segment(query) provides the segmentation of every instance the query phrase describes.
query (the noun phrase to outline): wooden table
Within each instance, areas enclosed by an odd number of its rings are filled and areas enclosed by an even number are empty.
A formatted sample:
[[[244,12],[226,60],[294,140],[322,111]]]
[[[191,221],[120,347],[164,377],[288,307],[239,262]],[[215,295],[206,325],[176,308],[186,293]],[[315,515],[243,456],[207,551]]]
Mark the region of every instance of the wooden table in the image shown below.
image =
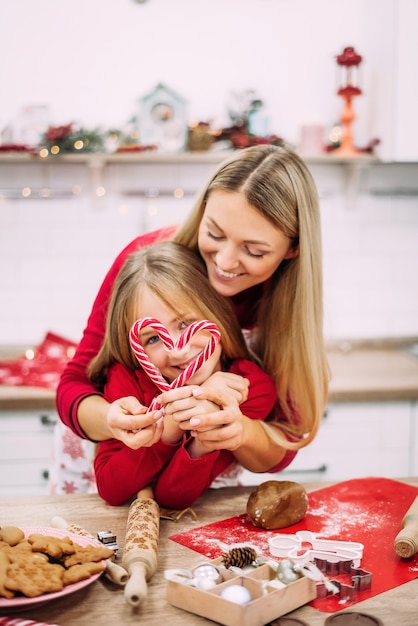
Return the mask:
[[[179,522],[161,520],[160,531],[159,568],[149,584],[148,599],[137,609],[128,606],[121,590],[102,577],[91,585],[69,596],[14,614],[17,617],[53,623],[62,626],[101,626],[105,624],[126,625],[142,623],[148,626],[166,624],[184,626],[214,623],[198,616],[173,607],[166,602],[166,583],[164,576],[164,569],[178,567],[188,567],[196,563],[198,554],[170,540],[170,535],[245,512],[248,496],[252,488],[242,487],[208,491],[193,507],[199,518],[198,523],[190,516],[183,516]],[[63,516],[67,521],[79,524],[94,534],[99,530],[111,530],[116,534],[122,551],[123,547],[128,507],[112,507],[107,505],[96,495],[74,495],[68,496],[3,497],[0,502],[0,525],[49,526],[54,516]],[[347,610],[365,612],[380,618],[384,626],[416,626],[418,611],[418,579],[355,605]],[[287,615],[303,620],[310,626],[323,626],[329,614],[320,612],[307,605]],[[308,491],[323,487],[325,483],[305,485]],[[408,483],[418,486],[418,479],[404,479]]]

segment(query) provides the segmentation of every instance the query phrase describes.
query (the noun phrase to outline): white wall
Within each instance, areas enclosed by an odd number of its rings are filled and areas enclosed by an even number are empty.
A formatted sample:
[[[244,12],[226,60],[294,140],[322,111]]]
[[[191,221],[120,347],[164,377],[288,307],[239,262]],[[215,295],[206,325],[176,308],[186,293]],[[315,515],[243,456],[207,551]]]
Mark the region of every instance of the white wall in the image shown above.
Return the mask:
[[[47,103],[53,124],[78,121],[88,127],[122,127],[137,110],[137,99],[162,80],[188,99],[190,119],[211,119],[226,122],[226,109],[231,92],[253,87],[268,105],[272,131],[297,144],[301,124],[315,122],[329,126],[338,118],[342,104],[337,95],[335,55],[351,44],[363,55],[362,78],[363,95],[356,99],[355,142],[362,146],[375,136],[382,138],[382,154],[389,153],[393,147],[395,66],[394,20],[399,2],[412,8],[411,0],[257,0],[150,0],[142,6],[128,0],[15,0],[1,5],[2,33],[0,40],[0,128],[16,118],[22,106]],[[49,185],[64,188],[79,183],[85,192],[70,200],[0,200],[0,344],[38,343],[48,329],[77,340],[80,336],[98,286],[117,252],[139,232],[167,222],[179,221],[186,214],[192,199],[152,201],[126,196],[124,192],[138,184],[138,169],[108,168],[108,193],[99,207],[89,193],[89,173],[86,167],[32,166],[23,173],[15,165],[0,163],[0,188]],[[344,191],[345,176],[343,167],[311,166],[321,194],[324,247],[326,334],[330,338],[418,335],[418,165],[380,165],[364,173],[359,182],[358,194],[348,198]],[[166,172],[157,185],[176,186],[179,180],[187,189],[204,180],[210,168],[202,167],[192,176],[189,170]],[[147,186],[157,174],[146,168],[141,175]],[[394,191],[412,190],[411,195],[381,194],[384,188]]]
[[[107,166],[105,173],[106,196],[99,200],[91,194],[89,171],[85,165],[41,164],[28,166],[0,165],[0,189],[8,185],[18,188],[48,184],[54,189],[70,189],[76,185],[82,188],[82,193],[69,199],[35,199],[3,200],[0,204],[0,344],[37,343],[48,329],[74,340],[79,339],[99,285],[116,254],[140,232],[181,221],[187,213],[192,201],[190,194],[179,200],[163,196],[153,199],[129,195],[128,191],[155,188],[169,191],[179,187],[190,189],[199,187],[206,179],[214,165]],[[375,165],[363,173],[349,196],[345,195],[346,171],[342,165],[312,165],[311,168],[320,192],[323,229],[326,333],[328,339],[380,337],[418,335],[418,195],[383,195],[385,190],[391,192],[409,187],[418,193],[418,164]]]
[[[149,0],[143,5],[130,0],[16,0],[1,4],[2,32],[0,40],[0,83],[1,87],[0,128],[14,120],[24,106],[36,104],[48,104],[51,122],[58,124],[76,121],[90,128],[98,126],[121,128],[137,111],[137,101],[161,80],[187,98],[190,120],[214,120],[214,124],[227,122],[227,107],[233,93],[253,88],[265,102],[270,116],[270,130],[296,145],[301,124],[320,123],[328,128],[339,118],[343,101],[336,95],[338,73],[335,58],[348,45],[353,45],[362,56],[361,73],[363,95],[356,99],[355,142],[362,147],[373,137],[381,137],[383,154],[389,154],[393,141],[391,132],[395,53],[394,28],[398,0],[290,0]]]

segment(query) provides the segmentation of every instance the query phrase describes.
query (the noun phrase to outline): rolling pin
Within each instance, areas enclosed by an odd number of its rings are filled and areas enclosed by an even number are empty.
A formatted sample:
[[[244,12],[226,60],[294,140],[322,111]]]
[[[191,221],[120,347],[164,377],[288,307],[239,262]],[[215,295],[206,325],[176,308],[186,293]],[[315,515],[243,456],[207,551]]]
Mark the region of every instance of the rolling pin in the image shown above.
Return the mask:
[[[124,568],[117,564],[110,558],[106,560],[106,568],[105,573],[106,577],[114,583],[120,586],[124,586],[127,582],[129,577],[127,572]],[[88,537],[92,539],[95,539],[92,534],[77,525],[71,524],[61,517],[57,516],[51,520],[53,527],[63,529],[78,535]]]
[[[157,564],[159,533],[160,513],[159,506],[153,498],[153,490],[147,487],[139,491],[135,500],[131,503],[128,515],[126,536],[122,564],[128,572],[130,576],[124,590],[124,595],[127,602],[134,607],[138,606],[147,596],[147,582],[157,570]]]
[[[418,551],[418,495],[411,505],[403,519],[401,524],[402,528],[396,537],[394,543],[394,548],[397,555],[403,558],[412,558]]]

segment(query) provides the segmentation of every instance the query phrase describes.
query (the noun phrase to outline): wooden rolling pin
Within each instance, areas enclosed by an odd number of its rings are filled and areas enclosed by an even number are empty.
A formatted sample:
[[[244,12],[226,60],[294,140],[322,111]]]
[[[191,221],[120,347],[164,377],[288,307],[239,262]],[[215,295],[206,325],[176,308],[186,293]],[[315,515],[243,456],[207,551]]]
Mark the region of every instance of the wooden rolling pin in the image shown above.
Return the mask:
[[[402,529],[395,538],[394,544],[394,548],[398,556],[405,558],[412,558],[418,551],[418,496],[417,496],[408,510],[401,523]]]
[[[153,492],[151,488],[144,488],[138,492],[137,497],[130,505],[127,522],[127,529],[122,564],[129,573],[130,577],[124,589],[124,595],[127,602],[133,606],[137,606],[147,597],[147,583],[156,571],[157,566],[160,514],[159,506],[153,498]]]
[[[105,573],[106,577],[114,583],[120,586],[124,586],[127,582],[129,577],[128,573],[124,568],[117,564],[110,558],[106,560],[106,568]],[[79,526],[78,525],[70,524],[64,519],[61,517],[57,516],[52,519],[52,527],[63,529],[78,535],[88,537],[95,540],[93,535]]]

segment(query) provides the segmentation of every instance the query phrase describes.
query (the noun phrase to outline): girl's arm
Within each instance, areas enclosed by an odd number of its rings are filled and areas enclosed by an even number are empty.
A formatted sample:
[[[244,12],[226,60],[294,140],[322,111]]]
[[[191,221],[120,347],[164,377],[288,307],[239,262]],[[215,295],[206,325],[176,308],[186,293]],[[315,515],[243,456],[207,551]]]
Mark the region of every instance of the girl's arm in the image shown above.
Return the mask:
[[[270,428],[266,428],[259,421],[264,420],[277,410],[277,401],[274,381],[268,376],[254,363],[246,360],[234,361],[231,372],[247,378],[250,382],[248,399],[239,406],[235,398],[226,387],[218,384],[212,386],[209,379],[202,387],[191,386],[172,391],[160,395],[164,402],[176,398],[165,407],[166,412],[172,412],[174,419],[183,420],[182,427],[191,431],[200,447],[210,451],[224,448],[232,451],[235,457],[245,468],[255,472],[279,471],[287,466],[297,453],[288,450],[281,444],[279,438],[275,438]],[[202,403],[202,410],[199,410],[197,399]],[[193,446],[189,449],[194,456],[195,452]]]
[[[110,440],[99,443],[94,465],[98,494],[109,504],[116,506],[122,505],[135,496],[139,490],[153,482],[179,446],[164,444],[161,440],[155,443],[150,447],[145,447],[135,450],[125,446],[122,442],[115,440]]]
[[[161,440],[164,426],[162,416],[156,418],[157,411],[148,412],[144,406],[144,413],[139,416],[132,416],[131,431],[122,431],[120,440],[115,439],[104,441],[99,444],[94,464],[97,487],[102,498],[112,505],[121,505],[133,497],[140,489],[154,481],[163,467],[170,459],[181,443],[171,445]],[[148,405],[154,396],[156,389],[154,385],[143,372],[130,370],[118,363],[110,368],[104,392],[107,399],[111,402],[110,407],[130,400]],[[117,400],[121,394],[127,395],[121,400]],[[127,446],[122,442],[127,439]]]
[[[226,450],[215,451],[195,459],[191,458],[188,450],[189,438],[173,455],[171,461],[160,473],[154,485],[154,497],[161,506],[177,510],[189,507],[203,494],[217,476],[226,470],[234,461],[234,457],[232,453]]]
[[[192,436],[176,452],[170,462],[162,471],[155,485],[155,497],[164,506],[175,508],[183,508],[190,506],[235,459],[252,471],[266,471],[276,462],[282,461],[286,451],[276,445],[270,450],[270,438],[260,423],[269,416],[276,402],[276,391],[272,379],[253,363],[249,361],[238,361],[233,366],[233,370],[236,375],[244,376],[250,381],[248,399],[239,407],[237,400],[233,393],[217,384],[213,387],[196,387],[182,388],[183,392],[202,393],[202,396],[194,396],[195,405],[204,402],[212,411],[191,420],[202,419],[199,430],[192,431]],[[263,454],[271,454],[271,459],[264,463]],[[188,399],[184,398],[175,402],[181,403]],[[248,436],[250,445],[243,439]],[[166,397],[172,391],[161,394]],[[255,455],[257,463],[252,462]],[[244,410],[247,416],[243,415]]]

